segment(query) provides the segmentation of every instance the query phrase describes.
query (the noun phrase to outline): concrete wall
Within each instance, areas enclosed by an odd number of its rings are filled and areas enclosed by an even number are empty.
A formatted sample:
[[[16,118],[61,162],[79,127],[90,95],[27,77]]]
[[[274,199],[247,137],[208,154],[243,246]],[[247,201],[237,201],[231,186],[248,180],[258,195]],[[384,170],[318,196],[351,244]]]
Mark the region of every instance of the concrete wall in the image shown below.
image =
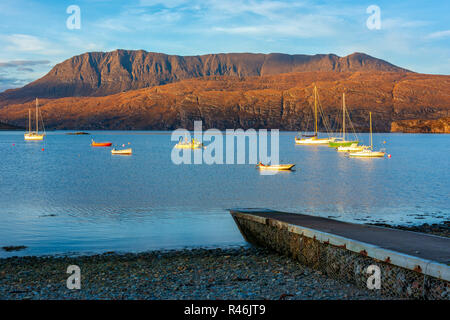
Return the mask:
[[[370,257],[367,252],[372,248],[363,249],[357,252],[348,249],[345,244],[341,246],[331,244],[329,240],[320,239],[311,233],[307,235],[303,232],[293,232],[292,225],[276,220],[232,212],[233,217],[245,239],[249,242],[260,246],[267,247],[284,255],[289,256],[308,266],[320,271],[332,278],[343,280],[363,288],[367,288],[367,282],[369,275],[366,268],[371,265],[377,265],[381,271],[381,287],[379,292],[382,296],[394,298],[425,299],[450,299],[450,283],[442,278],[425,274],[421,268],[416,268],[416,271],[393,264],[389,257],[384,261]],[[357,244],[361,248],[364,244]]]

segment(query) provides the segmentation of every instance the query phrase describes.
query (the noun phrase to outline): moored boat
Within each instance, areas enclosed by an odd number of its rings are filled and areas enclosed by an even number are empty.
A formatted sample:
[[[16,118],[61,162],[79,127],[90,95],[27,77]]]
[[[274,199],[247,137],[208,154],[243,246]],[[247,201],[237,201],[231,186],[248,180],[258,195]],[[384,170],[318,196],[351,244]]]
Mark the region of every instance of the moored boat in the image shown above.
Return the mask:
[[[359,143],[353,143],[349,146],[341,146],[337,147],[337,151],[340,152],[356,152],[364,150],[365,146],[359,145],[357,144]]]
[[[297,138],[296,136],[295,140],[296,144],[303,145],[325,145],[335,140],[335,138],[318,138],[314,136],[315,137],[307,138]]]
[[[132,148],[122,149],[116,149],[114,148],[111,150],[111,154],[118,155],[131,155],[132,153]]]
[[[347,114],[345,100],[345,93],[343,93],[342,101],[343,105],[343,109],[342,128],[342,136],[341,138],[337,138],[333,141],[329,141],[329,147],[332,147],[337,148],[341,146],[346,147],[348,147],[355,143],[357,144],[360,142],[356,140],[346,140],[346,118]],[[351,121],[349,116],[350,123],[351,125]]]
[[[186,137],[183,142],[182,138],[181,137],[179,141],[175,146],[175,148],[182,149],[196,149],[203,148],[204,144],[194,139],[193,138],[190,142]]]
[[[24,135],[24,139],[27,141],[39,141],[44,139],[45,133],[41,134],[39,132],[39,115],[38,102],[38,98],[36,98],[36,131],[31,131],[31,111],[29,108],[29,121],[28,130]]]
[[[370,146],[363,146],[363,150],[354,152],[350,152],[349,155],[350,157],[371,158],[380,157],[384,157],[385,153],[386,152],[380,151],[375,151],[373,150],[373,146],[372,127],[371,112],[369,112],[370,126]]]
[[[265,165],[260,162],[260,163],[257,164],[257,168],[258,168],[261,170],[290,170],[296,165],[294,164],[288,164],[270,165]]]
[[[370,158],[373,157],[384,157],[385,153],[386,152],[378,151],[374,151],[369,148],[366,148],[361,151],[349,153],[349,156],[352,157]]]
[[[318,87],[314,86],[314,118],[315,122],[314,129],[314,134],[310,135],[302,134],[302,137],[295,137],[295,143],[299,145],[325,145],[335,140],[335,138],[319,138],[318,135],[318,106],[317,101],[318,99],[317,88]]]
[[[95,142],[94,140],[90,140],[93,142],[91,142],[91,146],[96,147],[108,147],[112,145],[112,142]]]

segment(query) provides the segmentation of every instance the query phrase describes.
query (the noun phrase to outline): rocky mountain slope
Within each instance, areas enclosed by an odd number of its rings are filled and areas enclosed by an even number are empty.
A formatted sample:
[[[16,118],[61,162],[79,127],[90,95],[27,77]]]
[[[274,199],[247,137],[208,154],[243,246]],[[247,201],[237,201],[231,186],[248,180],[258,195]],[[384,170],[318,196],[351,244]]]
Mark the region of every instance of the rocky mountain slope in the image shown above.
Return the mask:
[[[0,107],[13,103],[21,103],[29,101],[36,97],[45,98],[53,98],[87,96],[104,96],[137,89],[162,85],[187,79],[211,76],[229,76],[234,78],[238,81],[243,78],[258,76],[274,75],[293,72],[355,72],[359,71],[408,72],[406,70],[381,60],[362,53],[355,53],[342,58],[334,54],[302,55],[292,55],[276,53],[268,54],[239,53],[219,54],[212,54],[197,56],[185,56],[169,55],[143,51],[118,50],[111,52],[92,52],[73,57],[58,64],[45,76],[19,89],[8,90],[0,94]]]
[[[403,120],[392,122],[391,127],[391,132],[417,133],[450,133],[450,117],[444,117],[439,119],[433,120],[425,120],[421,119],[409,120]]]
[[[346,92],[346,103],[356,131],[368,131],[368,112],[373,111],[374,131],[390,131],[392,122],[417,119],[434,120],[450,116],[450,76],[427,75],[408,72],[379,72],[321,71],[305,72],[248,76],[244,77],[216,76],[184,80],[164,85],[124,92],[101,97],[73,97],[54,99],[40,99],[41,109],[47,128],[88,130],[95,129],[151,129],[168,130],[180,127],[192,128],[194,120],[202,120],[205,128],[276,128],[284,130],[304,130],[312,128],[313,84],[318,86],[320,101],[327,119],[333,129],[339,129],[342,93]],[[26,125],[28,108],[33,107],[33,102],[18,104],[12,104],[0,109],[0,120],[8,123],[22,126]],[[319,127],[325,128],[322,120]]]

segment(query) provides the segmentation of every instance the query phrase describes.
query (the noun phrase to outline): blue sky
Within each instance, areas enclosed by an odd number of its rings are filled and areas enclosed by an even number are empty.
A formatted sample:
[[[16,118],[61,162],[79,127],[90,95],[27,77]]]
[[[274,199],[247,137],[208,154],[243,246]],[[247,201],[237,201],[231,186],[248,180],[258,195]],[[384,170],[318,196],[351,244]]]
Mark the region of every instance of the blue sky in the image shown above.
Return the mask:
[[[439,74],[450,74],[450,1],[344,1],[234,0],[133,0],[129,1],[99,0],[80,1],[50,0],[33,1],[17,0],[1,0],[0,6],[0,91],[21,86],[44,75],[56,64],[75,55],[90,51],[111,51],[117,49],[143,49],[148,51],[182,55],[192,55],[227,52],[280,52],[294,54],[334,53],[341,56],[356,52],[363,52],[417,72]],[[69,15],[65,10],[71,5],[79,5],[81,12],[81,29],[70,30],[65,26]],[[370,15],[365,10],[371,5],[378,5],[381,13],[381,30],[370,30],[365,24]]]

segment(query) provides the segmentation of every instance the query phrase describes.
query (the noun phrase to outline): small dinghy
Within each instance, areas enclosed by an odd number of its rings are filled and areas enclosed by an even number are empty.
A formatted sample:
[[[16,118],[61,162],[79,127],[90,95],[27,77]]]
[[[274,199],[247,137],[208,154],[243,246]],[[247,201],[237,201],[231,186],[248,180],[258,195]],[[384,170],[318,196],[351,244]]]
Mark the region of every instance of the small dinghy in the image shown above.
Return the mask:
[[[265,165],[261,163],[258,163],[257,166],[260,170],[290,170],[296,165],[294,164],[288,164],[270,165]]]
[[[93,140],[92,139],[91,146],[96,147],[110,147],[112,144],[112,142],[96,142]]]
[[[117,149],[113,148],[111,151],[112,154],[119,155],[131,155],[132,153],[132,148],[124,149]]]

